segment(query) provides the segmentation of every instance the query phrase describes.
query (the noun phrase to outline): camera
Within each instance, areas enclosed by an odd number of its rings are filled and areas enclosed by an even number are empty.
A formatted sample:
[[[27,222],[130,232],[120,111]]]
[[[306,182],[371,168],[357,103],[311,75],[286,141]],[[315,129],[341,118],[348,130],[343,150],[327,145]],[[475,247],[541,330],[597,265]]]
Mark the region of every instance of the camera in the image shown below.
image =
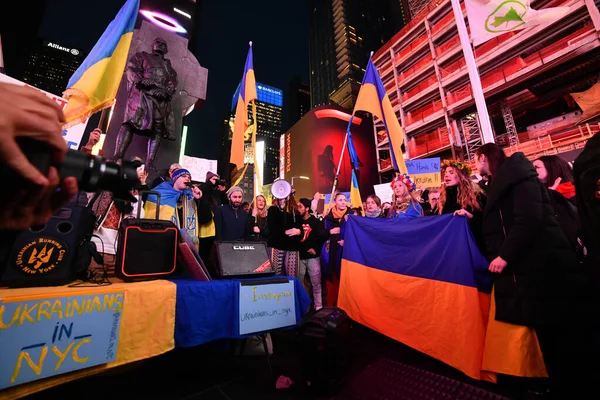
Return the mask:
[[[215,184],[215,186],[224,186],[226,187],[227,185],[225,180],[223,179],[218,179]]]
[[[59,165],[53,163],[51,152],[45,143],[30,138],[21,138],[17,142],[30,162],[41,172],[46,175],[51,164],[57,168],[60,178],[75,177],[81,191],[94,192],[101,190],[112,192],[114,198],[127,201],[136,202],[135,197],[131,195],[130,191],[141,184],[137,175],[137,164],[125,161],[120,165],[114,162],[108,162],[103,157],[97,156],[69,149],[64,159]],[[0,168],[0,174],[4,174],[3,168],[9,168],[3,165]],[[12,173],[7,176],[16,176]]]

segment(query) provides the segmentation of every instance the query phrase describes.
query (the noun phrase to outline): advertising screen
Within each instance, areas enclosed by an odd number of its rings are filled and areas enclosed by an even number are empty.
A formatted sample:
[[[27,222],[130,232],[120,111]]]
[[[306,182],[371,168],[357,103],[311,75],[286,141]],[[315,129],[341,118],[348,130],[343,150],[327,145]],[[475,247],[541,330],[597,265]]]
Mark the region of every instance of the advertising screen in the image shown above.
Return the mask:
[[[292,183],[293,178],[297,198],[305,197],[312,198],[316,192],[325,195],[331,192],[344,141],[346,130],[350,116],[346,111],[329,106],[316,107],[308,113],[287,132],[282,142],[280,165],[284,168],[283,178]],[[351,128],[354,143],[360,163],[358,182],[363,199],[374,192],[373,185],[378,183],[372,120],[368,118],[355,118]],[[344,153],[338,180],[337,192],[350,192],[351,166],[347,148]],[[303,179],[299,177],[306,177],[310,179]]]

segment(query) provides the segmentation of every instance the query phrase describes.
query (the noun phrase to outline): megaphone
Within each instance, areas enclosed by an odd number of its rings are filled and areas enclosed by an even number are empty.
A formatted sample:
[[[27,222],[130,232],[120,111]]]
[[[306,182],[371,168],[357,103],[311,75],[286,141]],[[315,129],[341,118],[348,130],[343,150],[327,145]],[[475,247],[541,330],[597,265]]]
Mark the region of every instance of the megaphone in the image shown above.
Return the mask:
[[[290,194],[292,190],[290,183],[285,180],[281,179],[278,179],[272,184],[271,189],[272,196],[278,199],[283,199],[287,198]]]

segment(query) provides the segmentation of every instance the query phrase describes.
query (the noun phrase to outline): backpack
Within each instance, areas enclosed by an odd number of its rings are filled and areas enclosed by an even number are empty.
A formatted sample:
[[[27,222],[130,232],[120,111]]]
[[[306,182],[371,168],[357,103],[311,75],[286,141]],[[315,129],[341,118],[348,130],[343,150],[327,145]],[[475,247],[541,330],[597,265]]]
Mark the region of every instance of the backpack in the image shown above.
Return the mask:
[[[574,166],[574,180],[576,191],[578,212],[580,221],[581,231],[581,238],[587,250],[586,264],[597,267],[600,263],[600,135],[597,134],[589,140],[583,151],[575,161]]]

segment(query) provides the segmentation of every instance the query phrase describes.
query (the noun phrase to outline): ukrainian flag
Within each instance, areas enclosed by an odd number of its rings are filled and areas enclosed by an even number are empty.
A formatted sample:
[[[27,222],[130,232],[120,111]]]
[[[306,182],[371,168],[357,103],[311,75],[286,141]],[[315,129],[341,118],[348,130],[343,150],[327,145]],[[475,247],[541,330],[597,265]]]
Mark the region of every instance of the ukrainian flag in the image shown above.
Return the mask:
[[[345,227],[343,260],[338,305],[354,320],[454,367],[475,379],[485,378],[482,365],[492,280],[492,276],[487,269],[488,263],[476,246],[468,225],[468,219],[444,215],[433,218],[417,218],[400,222],[392,219],[373,219],[350,216]]]
[[[139,8],[139,0],[127,0],[126,4],[122,7],[116,17],[110,24],[92,50],[68,82],[68,88],[64,93],[64,97],[69,100],[64,111],[67,124],[71,125],[85,120],[92,114],[104,108],[110,107],[113,103],[119,87],[125,67]]]
[[[401,173],[408,173],[402,153],[401,148],[404,138],[404,133],[398,121],[388,96],[387,95],[380,77],[370,57],[366,70],[358,96],[353,114],[360,110],[368,112],[376,116],[383,121],[389,141],[390,147],[390,154],[394,170]]]
[[[359,167],[358,157],[356,151],[353,141],[352,137],[351,128],[353,120],[353,115],[350,119],[347,129],[347,140],[348,150],[351,162],[352,168],[350,199],[351,204],[355,208],[362,206],[362,202],[359,190],[359,186],[356,172],[358,171]],[[360,215],[364,215],[362,211]]]
[[[253,65],[252,42],[250,42],[250,47],[248,52],[243,75],[238,96],[236,110],[234,127],[232,139],[230,162],[234,164],[240,171],[244,163],[244,147],[245,133],[248,127],[247,109],[251,101],[257,99],[256,83]]]

